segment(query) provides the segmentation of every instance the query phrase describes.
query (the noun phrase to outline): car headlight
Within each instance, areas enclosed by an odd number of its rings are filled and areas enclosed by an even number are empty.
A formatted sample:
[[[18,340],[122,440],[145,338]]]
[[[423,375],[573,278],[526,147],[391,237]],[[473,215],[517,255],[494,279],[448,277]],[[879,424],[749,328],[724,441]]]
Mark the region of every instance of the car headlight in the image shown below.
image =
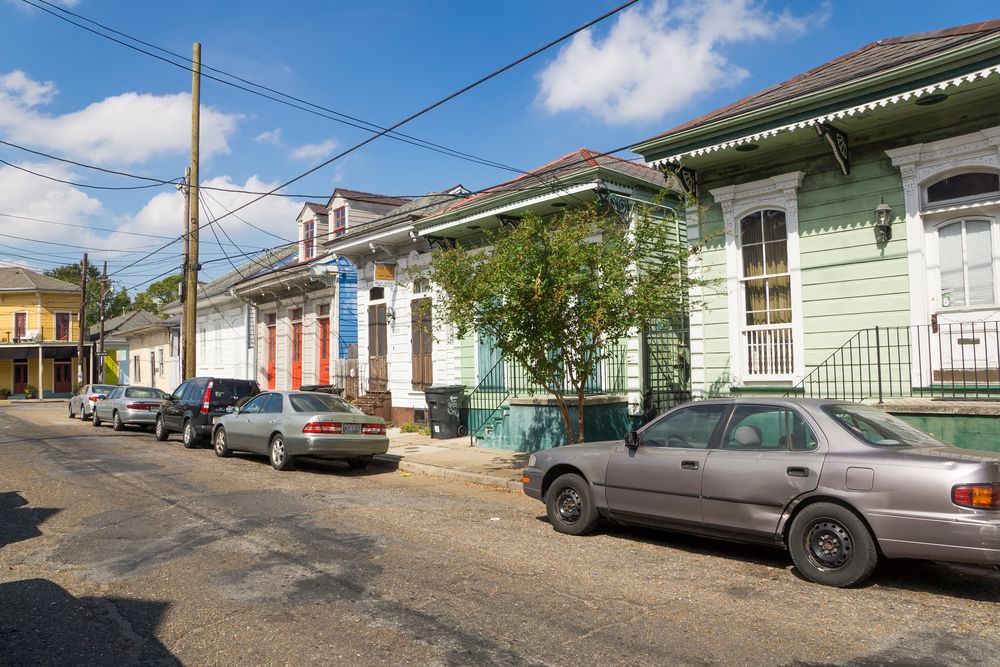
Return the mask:
[[[529,458],[528,463],[528,467],[535,467],[536,463],[536,457],[533,453]]]

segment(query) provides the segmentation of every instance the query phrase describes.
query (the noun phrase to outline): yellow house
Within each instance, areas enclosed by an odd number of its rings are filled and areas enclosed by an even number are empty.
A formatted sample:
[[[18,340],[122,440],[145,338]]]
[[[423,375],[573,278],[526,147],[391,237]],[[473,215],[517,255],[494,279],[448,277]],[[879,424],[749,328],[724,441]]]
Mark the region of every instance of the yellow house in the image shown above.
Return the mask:
[[[0,268],[0,395],[6,390],[14,397],[24,397],[30,387],[35,397],[70,397],[75,385],[87,382],[91,376],[92,343],[85,344],[82,383],[77,377],[77,345],[80,337],[79,322],[80,289],[75,285],[22,268]]]

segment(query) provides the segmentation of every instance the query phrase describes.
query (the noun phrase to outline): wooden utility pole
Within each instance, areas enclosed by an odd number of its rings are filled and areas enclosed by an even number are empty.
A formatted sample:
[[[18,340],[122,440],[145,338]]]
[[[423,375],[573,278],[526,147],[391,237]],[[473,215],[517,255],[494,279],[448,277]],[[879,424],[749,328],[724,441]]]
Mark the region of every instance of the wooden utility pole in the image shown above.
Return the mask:
[[[180,188],[184,200],[182,212],[182,226],[184,237],[182,267],[182,280],[180,286],[180,300],[182,305],[180,333],[180,370],[186,380],[186,324],[187,320],[186,299],[189,268],[190,232],[190,193],[188,185],[190,180],[190,165],[185,170],[183,181]]]
[[[100,363],[98,377],[100,382],[104,383],[105,353],[105,302],[108,286],[107,263],[105,259],[103,266],[102,278],[100,288],[99,319],[99,355]]]
[[[81,386],[84,384],[84,348],[86,325],[86,296],[88,265],[88,255],[84,252],[82,260],[81,296],[80,300],[79,321],[78,367],[77,372],[77,384]]]
[[[196,333],[198,274],[199,268],[199,236],[198,232],[199,216],[199,161],[201,45],[197,42],[193,45],[192,86],[192,118],[190,175],[188,185],[189,218],[188,247],[188,267],[184,308],[184,365],[183,380],[196,375]]]

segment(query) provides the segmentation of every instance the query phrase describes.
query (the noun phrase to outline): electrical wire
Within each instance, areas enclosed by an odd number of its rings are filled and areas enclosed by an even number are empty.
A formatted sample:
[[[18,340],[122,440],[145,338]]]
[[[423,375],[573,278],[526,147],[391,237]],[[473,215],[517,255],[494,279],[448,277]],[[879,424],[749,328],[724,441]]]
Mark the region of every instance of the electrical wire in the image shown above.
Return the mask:
[[[104,231],[124,235],[160,239],[172,239],[174,237],[136,232],[130,232],[122,231],[112,228],[98,227],[94,226],[54,221],[30,217],[4,213],[0,213],[0,217],[10,218],[38,223],[69,227],[79,228],[96,231]]]

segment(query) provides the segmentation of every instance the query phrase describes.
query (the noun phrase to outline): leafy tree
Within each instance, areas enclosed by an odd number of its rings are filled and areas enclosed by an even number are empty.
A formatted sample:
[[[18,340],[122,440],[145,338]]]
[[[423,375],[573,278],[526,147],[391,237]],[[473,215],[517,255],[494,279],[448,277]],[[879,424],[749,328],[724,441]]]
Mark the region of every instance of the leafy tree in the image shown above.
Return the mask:
[[[183,277],[179,274],[166,277],[150,284],[146,290],[137,294],[133,303],[134,309],[143,309],[159,315],[164,306],[178,299],[179,295],[178,287]]]
[[[705,283],[687,273],[688,261],[696,251],[676,239],[673,218],[663,220],[659,207],[642,207],[630,226],[603,206],[589,204],[562,212],[544,220],[528,212],[513,229],[501,227],[485,234],[486,249],[468,249],[459,245],[435,252],[430,266],[432,278],[443,293],[435,309],[462,337],[474,331],[493,338],[504,356],[521,364],[536,385],[551,387],[571,386],[576,397],[577,427],[573,427],[566,396],[558,390],[555,394],[570,443],[584,441],[585,388],[601,362],[611,354],[609,346],[654,322],[669,319],[685,309],[690,287]]]
[[[100,302],[102,290],[101,273],[95,264],[88,263],[88,272],[86,303],[86,322],[88,327],[93,327],[99,322],[100,312]],[[109,319],[127,312],[131,307],[131,302],[125,289],[118,292],[105,294],[105,318]],[[82,279],[82,270],[81,263],[75,263],[61,266],[44,271],[45,275],[79,286]]]

